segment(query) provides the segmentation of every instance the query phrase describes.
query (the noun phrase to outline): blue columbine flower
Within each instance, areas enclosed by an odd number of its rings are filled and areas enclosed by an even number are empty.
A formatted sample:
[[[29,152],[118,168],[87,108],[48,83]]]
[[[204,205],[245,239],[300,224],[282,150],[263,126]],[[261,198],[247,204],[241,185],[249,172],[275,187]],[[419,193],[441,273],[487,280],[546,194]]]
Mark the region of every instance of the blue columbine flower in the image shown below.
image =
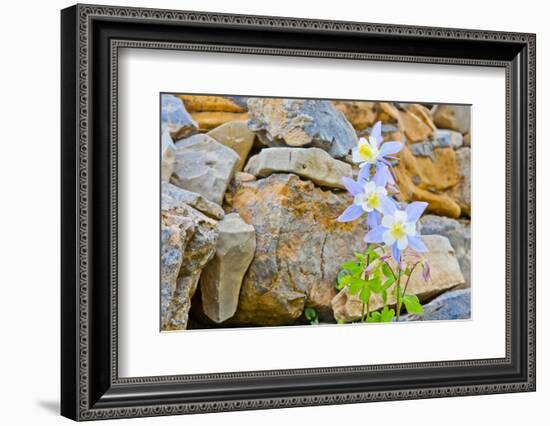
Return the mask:
[[[367,222],[370,227],[377,227],[380,223],[380,216],[384,204],[393,204],[393,200],[389,197],[385,187],[387,182],[387,174],[382,172],[377,172],[370,181],[369,173],[365,173],[362,168],[357,181],[344,177],[342,181],[347,190],[354,196],[353,204],[348,207],[337,219],[340,222],[346,222],[354,220],[360,217],[363,213],[367,212]]]
[[[367,233],[364,240],[368,243],[384,243],[391,248],[392,254],[396,262],[400,263],[401,252],[408,247],[417,252],[426,252],[427,249],[417,232],[416,223],[428,205],[426,202],[412,202],[403,211],[392,202],[382,204],[382,210],[383,216],[381,224]]]
[[[352,150],[352,161],[359,164],[361,169],[365,168],[370,171],[370,167],[374,166],[377,172],[384,173],[387,175],[387,179],[390,184],[394,185],[395,181],[390,171],[391,165],[389,159],[393,159],[392,155],[397,153],[403,149],[403,143],[396,141],[386,142],[382,144],[381,122],[379,120],[372,128],[370,135],[368,139],[360,138],[358,142],[358,146]]]

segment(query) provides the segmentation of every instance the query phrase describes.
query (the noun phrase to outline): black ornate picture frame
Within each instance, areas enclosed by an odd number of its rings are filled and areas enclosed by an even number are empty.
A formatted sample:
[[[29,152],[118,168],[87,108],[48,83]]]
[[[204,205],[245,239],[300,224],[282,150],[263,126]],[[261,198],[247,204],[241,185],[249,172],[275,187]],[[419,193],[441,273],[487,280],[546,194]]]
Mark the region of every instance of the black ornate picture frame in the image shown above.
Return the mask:
[[[86,5],[76,5],[61,12],[62,84],[62,197],[61,368],[61,414],[75,420],[85,420],[257,409],[531,391],[535,391],[535,34],[298,19]],[[120,378],[118,374],[117,279],[117,203],[119,198],[117,180],[117,53],[123,47],[364,60],[499,67],[506,71],[506,354],[505,358],[403,364],[338,367],[177,376]]]

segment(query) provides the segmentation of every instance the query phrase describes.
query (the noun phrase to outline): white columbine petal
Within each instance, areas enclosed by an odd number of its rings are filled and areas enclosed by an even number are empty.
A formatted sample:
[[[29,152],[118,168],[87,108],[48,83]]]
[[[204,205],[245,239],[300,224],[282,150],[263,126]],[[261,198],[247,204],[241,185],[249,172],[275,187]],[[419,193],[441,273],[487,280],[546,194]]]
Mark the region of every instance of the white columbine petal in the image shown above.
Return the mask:
[[[395,240],[390,230],[387,231],[386,231],[382,234],[382,238],[384,243],[389,246],[393,244],[395,241]]]
[[[382,219],[382,226],[386,227],[387,228],[391,228],[391,227],[395,222],[394,216],[388,215],[384,215]]]
[[[405,236],[398,240],[397,241],[397,247],[402,251],[406,248],[408,244],[408,240],[407,236]]]
[[[412,236],[416,235],[416,223],[414,222],[408,222],[405,224],[405,228],[407,235]]]

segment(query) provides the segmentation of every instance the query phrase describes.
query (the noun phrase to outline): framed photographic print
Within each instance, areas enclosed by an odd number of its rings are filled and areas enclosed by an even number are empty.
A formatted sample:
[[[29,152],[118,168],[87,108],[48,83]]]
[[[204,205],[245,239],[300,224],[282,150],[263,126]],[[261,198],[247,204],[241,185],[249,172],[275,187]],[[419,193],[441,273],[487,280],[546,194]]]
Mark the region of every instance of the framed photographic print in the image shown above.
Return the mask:
[[[535,391],[535,36],[530,34],[83,5],[62,10],[62,377],[61,414],[75,420],[132,417],[528,391]]]

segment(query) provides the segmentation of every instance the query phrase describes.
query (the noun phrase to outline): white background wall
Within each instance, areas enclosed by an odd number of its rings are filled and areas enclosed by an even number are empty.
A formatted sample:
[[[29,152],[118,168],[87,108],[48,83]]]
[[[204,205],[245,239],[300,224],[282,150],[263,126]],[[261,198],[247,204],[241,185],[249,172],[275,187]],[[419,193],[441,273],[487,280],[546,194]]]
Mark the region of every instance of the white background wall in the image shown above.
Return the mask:
[[[2,424],[58,425],[70,422],[58,416],[59,390],[59,144],[59,9],[71,5],[68,1],[53,0],[46,2],[30,1],[6,2],[2,5],[0,65],[0,181],[2,198],[0,204],[0,417]],[[550,184],[550,169],[544,160],[550,155],[549,130],[545,125],[550,114],[548,83],[550,72],[550,30],[543,2],[539,0],[509,1],[478,1],[463,0],[459,2],[394,0],[385,2],[280,0],[269,2],[238,0],[153,0],[106,1],[102,4],[117,4],[136,6],[390,23],[533,32],[537,33],[538,181],[538,262],[543,272],[550,251],[546,243],[550,230],[546,220],[550,215],[547,189]],[[540,273],[538,279],[538,389],[536,393],[321,407],[202,415],[196,416],[110,421],[101,424],[172,424],[203,425],[226,424],[254,425],[305,424],[330,425],[341,423],[402,423],[447,426],[473,424],[490,419],[491,423],[504,426],[540,419],[537,425],[548,422],[545,408],[550,400],[550,371],[548,367],[550,316],[545,314],[543,302],[549,294],[546,274]]]

